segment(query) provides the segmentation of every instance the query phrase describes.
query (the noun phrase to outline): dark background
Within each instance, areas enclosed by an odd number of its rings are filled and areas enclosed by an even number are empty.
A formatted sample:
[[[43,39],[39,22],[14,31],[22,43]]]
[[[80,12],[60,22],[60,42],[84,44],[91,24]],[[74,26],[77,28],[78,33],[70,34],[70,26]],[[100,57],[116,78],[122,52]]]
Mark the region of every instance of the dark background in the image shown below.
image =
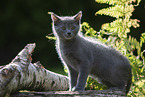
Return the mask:
[[[52,33],[51,26],[51,19],[50,15],[46,14],[50,11],[53,12],[59,15],[74,15],[80,11],[81,9],[83,13],[82,22],[88,22],[95,30],[99,31],[100,28],[103,23],[114,21],[112,20],[115,19],[108,16],[95,16],[95,12],[102,8],[107,7],[108,7],[108,5],[95,3],[95,0],[4,0],[0,2],[0,65],[8,64],[24,47],[26,44],[31,43],[36,43],[36,48],[34,53],[33,54],[33,62],[40,61],[44,67],[53,71],[62,73],[63,67],[56,53],[54,41],[49,41],[46,37],[46,35]],[[139,6],[134,8],[136,9],[134,10],[132,18],[140,19],[140,27],[136,29],[132,28],[131,29],[131,35],[139,40],[140,36],[142,32],[145,32],[145,5],[144,0],[142,0]]]

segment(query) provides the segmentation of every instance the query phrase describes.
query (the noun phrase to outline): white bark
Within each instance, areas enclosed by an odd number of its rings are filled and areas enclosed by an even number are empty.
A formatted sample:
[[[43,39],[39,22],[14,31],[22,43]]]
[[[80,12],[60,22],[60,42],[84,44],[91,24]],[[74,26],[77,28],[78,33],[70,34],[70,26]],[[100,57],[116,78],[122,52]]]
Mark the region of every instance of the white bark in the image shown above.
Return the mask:
[[[28,90],[41,91],[46,90],[44,91],[53,90],[68,90],[69,85],[68,82],[68,77],[55,73],[45,69],[39,62],[33,64],[31,63],[32,59],[31,57],[32,53],[33,52],[36,45],[35,46],[35,42],[34,44],[28,44],[12,61],[12,62],[5,66],[1,66],[0,69],[0,97],[7,96],[8,96],[12,93],[13,93],[22,89],[25,90],[25,89]]]

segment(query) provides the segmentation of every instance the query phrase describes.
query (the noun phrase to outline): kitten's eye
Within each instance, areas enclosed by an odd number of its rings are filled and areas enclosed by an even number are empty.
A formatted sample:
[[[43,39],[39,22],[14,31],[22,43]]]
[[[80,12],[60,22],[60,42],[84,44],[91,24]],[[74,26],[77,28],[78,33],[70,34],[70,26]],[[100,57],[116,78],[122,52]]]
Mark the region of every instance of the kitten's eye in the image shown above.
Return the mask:
[[[64,26],[61,27],[62,30],[66,30],[66,27]]]
[[[73,26],[72,25],[71,30],[73,30],[77,27]]]

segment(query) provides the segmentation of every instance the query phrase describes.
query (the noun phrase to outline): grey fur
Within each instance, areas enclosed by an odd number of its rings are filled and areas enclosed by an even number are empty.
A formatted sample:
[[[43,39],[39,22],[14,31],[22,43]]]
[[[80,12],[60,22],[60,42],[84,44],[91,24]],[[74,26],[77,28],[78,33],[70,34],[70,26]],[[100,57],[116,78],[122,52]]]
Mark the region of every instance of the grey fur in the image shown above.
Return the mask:
[[[64,65],[68,68],[70,80],[70,90],[77,91],[84,90],[86,82],[88,75],[89,75],[95,78],[100,79],[98,80],[109,87],[109,88],[114,89],[119,89],[126,90],[126,94],[129,91],[131,83],[132,76],[131,71],[131,66],[129,63],[128,59],[119,52],[112,48],[94,40],[87,38],[80,34],[80,28],[82,12],[80,11],[79,13],[74,16],[68,17],[62,17],[55,15],[57,14],[52,13],[51,16],[53,23],[53,32],[57,39],[56,42],[56,46],[58,54],[60,58]]]

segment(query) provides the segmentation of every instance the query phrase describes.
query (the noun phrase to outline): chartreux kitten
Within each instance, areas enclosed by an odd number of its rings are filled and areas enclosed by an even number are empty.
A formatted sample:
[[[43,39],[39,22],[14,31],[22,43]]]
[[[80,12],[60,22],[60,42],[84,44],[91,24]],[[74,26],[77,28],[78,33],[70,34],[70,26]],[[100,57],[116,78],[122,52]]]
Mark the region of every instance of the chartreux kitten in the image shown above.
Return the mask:
[[[79,13],[73,16],[64,16],[62,17],[52,13],[51,16],[53,23],[53,32],[57,39],[56,40],[56,49],[61,60],[65,66],[67,66],[69,72],[70,84],[70,90],[77,91],[79,91],[84,90],[86,83],[88,75],[92,77],[96,78],[111,89],[119,89],[126,90],[127,94],[129,90],[130,89],[132,76],[131,71],[131,66],[129,63],[128,59],[119,52],[116,50],[106,45],[96,41],[83,36],[84,35],[80,34],[80,29],[82,12],[80,11]]]

